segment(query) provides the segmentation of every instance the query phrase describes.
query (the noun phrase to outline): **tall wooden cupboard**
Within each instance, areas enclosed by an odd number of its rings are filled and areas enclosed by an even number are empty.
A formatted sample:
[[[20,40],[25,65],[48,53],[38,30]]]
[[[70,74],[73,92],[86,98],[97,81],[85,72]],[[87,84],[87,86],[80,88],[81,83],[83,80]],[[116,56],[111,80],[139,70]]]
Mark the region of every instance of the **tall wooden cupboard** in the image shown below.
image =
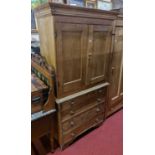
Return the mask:
[[[121,15],[119,15],[117,19],[116,21],[115,19],[114,35],[113,48],[112,50],[110,63],[109,68],[109,80],[108,82],[110,83],[109,90],[109,100],[107,105],[106,116],[108,116],[115,112],[121,108],[123,107],[123,16]]]
[[[89,129],[97,126],[103,122],[105,118],[105,114],[107,116],[114,112],[113,108],[118,109],[121,100],[122,84],[121,86],[122,64],[122,35],[121,16],[119,21],[118,19],[118,12],[106,11],[72,6],[52,3],[47,3],[36,9],[36,14],[40,40],[41,54],[47,59],[48,63],[54,67],[56,75],[55,79],[56,101],[55,101],[57,109],[57,139],[60,146],[63,149],[65,145],[74,141],[74,139]]]
[[[105,11],[101,10],[84,8],[52,3],[48,3],[36,9],[36,13],[39,33],[40,35],[40,40],[41,54],[46,57],[48,63],[54,67],[56,72],[56,94],[57,98],[60,98],[94,86],[94,85],[108,81],[109,59],[109,53],[111,52],[112,36],[114,21],[117,17],[118,13],[116,12]]]

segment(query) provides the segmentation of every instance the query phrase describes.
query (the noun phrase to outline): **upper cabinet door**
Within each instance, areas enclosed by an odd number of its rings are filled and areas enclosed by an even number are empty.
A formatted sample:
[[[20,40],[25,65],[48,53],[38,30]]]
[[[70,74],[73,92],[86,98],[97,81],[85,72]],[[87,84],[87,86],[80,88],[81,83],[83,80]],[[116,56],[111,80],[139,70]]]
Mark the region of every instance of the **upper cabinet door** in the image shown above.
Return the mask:
[[[79,90],[84,86],[85,82],[85,70],[86,62],[85,58],[86,58],[85,54],[87,50],[87,32],[88,30],[87,25],[78,24],[64,23],[56,23],[56,40],[57,60],[57,68],[58,90],[58,96],[61,96],[61,94],[65,94],[69,92],[73,92]]]
[[[123,28],[121,27],[116,27],[115,33],[114,46],[112,56],[111,66],[110,81],[111,85],[110,86],[110,94],[111,104],[115,104],[120,98],[121,96],[122,98],[123,92]]]
[[[111,26],[97,25],[90,25],[89,28],[89,37],[88,42],[87,61],[87,84],[92,84],[100,82],[105,80],[107,75],[108,59],[109,54],[111,46],[112,32],[112,28]]]

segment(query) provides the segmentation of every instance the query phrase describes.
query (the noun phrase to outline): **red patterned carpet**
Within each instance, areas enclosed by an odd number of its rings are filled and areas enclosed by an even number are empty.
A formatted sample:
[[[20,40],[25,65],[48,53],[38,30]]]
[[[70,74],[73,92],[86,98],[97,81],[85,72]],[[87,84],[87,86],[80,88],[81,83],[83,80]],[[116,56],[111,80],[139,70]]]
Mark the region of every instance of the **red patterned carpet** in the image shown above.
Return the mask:
[[[107,119],[101,126],[94,130],[89,133],[75,142],[70,146],[63,151],[62,151],[59,149],[56,150],[54,154],[49,153],[48,155],[123,155],[123,110],[120,110],[120,111],[116,113],[112,116]]]

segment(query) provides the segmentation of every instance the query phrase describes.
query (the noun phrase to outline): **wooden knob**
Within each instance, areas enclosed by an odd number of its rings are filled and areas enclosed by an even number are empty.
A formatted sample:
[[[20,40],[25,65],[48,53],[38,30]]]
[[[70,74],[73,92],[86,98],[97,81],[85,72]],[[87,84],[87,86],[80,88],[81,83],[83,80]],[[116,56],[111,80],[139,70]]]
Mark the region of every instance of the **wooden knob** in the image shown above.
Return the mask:
[[[73,101],[72,100],[70,104],[73,105],[74,105],[75,102]]]
[[[96,118],[96,122],[100,121],[98,120],[100,119]]]
[[[92,56],[92,53],[88,53],[88,56]]]
[[[99,98],[96,100],[99,102],[101,102],[101,99]]]
[[[74,137],[75,135],[75,133],[71,133],[71,136]]]
[[[71,126],[74,126],[75,123],[72,121],[70,123]]]
[[[96,112],[100,112],[100,108],[98,108],[97,107]]]
[[[104,91],[102,90],[97,91],[100,93],[101,93]]]
[[[74,113],[73,109],[72,111],[71,109],[70,114],[73,115]]]

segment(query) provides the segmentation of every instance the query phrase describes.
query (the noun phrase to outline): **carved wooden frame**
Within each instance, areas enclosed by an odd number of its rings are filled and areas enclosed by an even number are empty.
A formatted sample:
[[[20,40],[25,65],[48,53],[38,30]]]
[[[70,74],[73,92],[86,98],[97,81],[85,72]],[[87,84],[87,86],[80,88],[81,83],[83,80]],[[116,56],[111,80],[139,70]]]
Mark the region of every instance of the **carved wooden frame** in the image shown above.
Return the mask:
[[[48,98],[46,102],[44,103],[43,108],[44,111],[47,111],[55,108],[55,103],[54,88],[54,80],[53,82],[54,71],[52,72],[50,72],[47,70],[42,66],[41,66],[32,59],[31,60],[31,64],[32,68],[33,68],[35,69],[45,77],[46,77],[49,83],[48,82],[49,87]]]

